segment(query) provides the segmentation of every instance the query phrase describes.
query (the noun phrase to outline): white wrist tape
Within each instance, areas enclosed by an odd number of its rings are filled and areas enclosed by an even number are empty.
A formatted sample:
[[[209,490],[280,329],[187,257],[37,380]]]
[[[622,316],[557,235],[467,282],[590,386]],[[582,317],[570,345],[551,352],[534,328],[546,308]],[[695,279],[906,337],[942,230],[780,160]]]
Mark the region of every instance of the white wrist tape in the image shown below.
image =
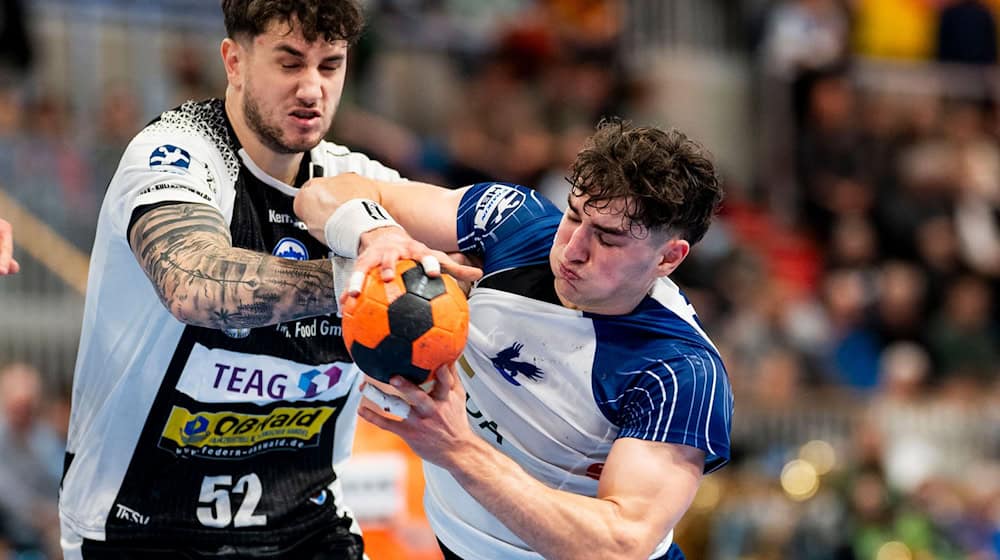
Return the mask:
[[[353,258],[357,256],[361,235],[374,229],[390,226],[400,227],[398,223],[390,216],[386,210],[375,201],[367,199],[352,199],[341,205],[327,220],[324,227],[324,232],[327,244],[335,254],[346,257]]]
[[[354,263],[354,259],[333,255],[332,258],[332,264],[334,284],[335,299],[337,307],[337,316],[342,318],[342,312],[340,308],[340,302],[343,292],[348,288],[353,271]]]
[[[362,395],[374,403],[377,407],[386,412],[404,419],[408,417],[411,407],[405,400],[397,396],[387,394],[371,383],[365,383],[362,391]]]

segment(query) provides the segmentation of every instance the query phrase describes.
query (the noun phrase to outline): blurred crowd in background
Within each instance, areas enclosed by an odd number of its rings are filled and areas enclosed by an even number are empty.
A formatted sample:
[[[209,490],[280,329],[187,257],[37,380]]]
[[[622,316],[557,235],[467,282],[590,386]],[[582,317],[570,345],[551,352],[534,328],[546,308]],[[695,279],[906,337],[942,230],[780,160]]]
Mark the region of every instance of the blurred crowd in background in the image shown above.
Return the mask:
[[[650,56],[636,56],[643,39],[657,49],[656,30],[640,32],[649,20],[711,9],[718,34],[708,49],[743,71],[725,79],[739,83],[738,109],[704,101],[690,112],[744,116],[703,131],[682,127],[718,155],[728,187],[722,215],[675,276],[726,359],[736,396],[733,464],[708,478],[676,535],[690,559],[1000,559],[1000,112],[997,65],[1000,1],[994,0],[489,0],[369,0],[370,29],[351,54],[348,88],[330,137],[398,168],[405,176],[456,187],[490,179],[531,185],[565,205],[567,166],[598,120],[611,114],[662,127],[688,120],[663,108],[663,99],[683,87]],[[152,106],[143,89],[124,81],[103,84],[97,99],[44,78],[47,43],[36,30],[69,8],[116,4],[115,10],[185,2],[2,1],[0,40],[0,190],[85,252],[89,251],[101,198],[126,143],[151,117],[185,99],[221,96],[225,84],[215,49],[223,34],[214,1],[201,8],[214,23],[162,48],[163,58],[145,66],[166,89]],[[5,548],[16,558],[55,557],[55,505],[71,371],[28,362],[0,370],[0,559]],[[402,520],[385,520],[392,510],[373,508],[371,526],[385,528],[405,559],[435,545],[419,523],[419,499],[410,497]],[[702,61],[706,31],[684,29],[694,44],[668,44],[674,55]],[[108,33],[123,33],[118,19]]]

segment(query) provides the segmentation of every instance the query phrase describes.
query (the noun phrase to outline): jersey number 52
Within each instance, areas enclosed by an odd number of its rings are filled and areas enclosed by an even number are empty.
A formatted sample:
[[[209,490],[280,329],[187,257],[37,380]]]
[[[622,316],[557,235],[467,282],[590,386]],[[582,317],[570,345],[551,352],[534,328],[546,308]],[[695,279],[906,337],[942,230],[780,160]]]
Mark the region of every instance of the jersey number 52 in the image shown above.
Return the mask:
[[[234,486],[231,475],[207,476],[203,479],[198,503],[209,505],[197,508],[196,512],[198,521],[207,527],[222,528],[232,525],[235,528],[266,525],[267,521],[266,515],[255,515],[254,511],[262,496],[262,486],[259,477],[253,473],[240,477]],[[231,494],[240,494],[244,496],[235,515],[232,514]]]

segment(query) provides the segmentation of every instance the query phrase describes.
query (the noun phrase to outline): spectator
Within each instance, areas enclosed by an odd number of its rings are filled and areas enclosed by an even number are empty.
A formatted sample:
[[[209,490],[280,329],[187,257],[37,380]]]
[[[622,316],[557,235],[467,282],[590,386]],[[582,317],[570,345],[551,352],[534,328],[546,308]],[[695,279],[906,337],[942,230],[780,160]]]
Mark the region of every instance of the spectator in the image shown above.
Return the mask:
[[[946,0],[940,14],[937,32],[936,56],[938,61],[982,65],[991,65],[997,63],[997,27],[995,19],[990,9],[979,0]]]
[[[41,551],[54,557],[59,557],[57,499],[64,444],[50,427],[41,420],[43,387],[41,376],[33,366],[16,363],[0,369],[0,448],[3,458],[0,462],[0,513],[3,517],[11,543],[15,549]]]
[[[100,105],[97,131],[89,149],[90,163],[93,170],[93,193],[103,193],[107,187],[118,166],[119,161],[126,147],[142,125],[138,100],[131,89],[120,84],[112,84],[105,88]]]
[[[985,382],[993,378],[997,372],[997,364],[1000,360],[1000,340],[991,316],[993,295],[988,284],[982,278],[972,275],[967,275],[957,279],[947,290],[942,310],[931,326],[930,333],[930,344],[943,375],[970,375]]]
[[[29,36],[27,17],[21,0],[0,0],[0,74],[7,72],[15,74],[24,74],[29,71],[33,58],[33,50]]]

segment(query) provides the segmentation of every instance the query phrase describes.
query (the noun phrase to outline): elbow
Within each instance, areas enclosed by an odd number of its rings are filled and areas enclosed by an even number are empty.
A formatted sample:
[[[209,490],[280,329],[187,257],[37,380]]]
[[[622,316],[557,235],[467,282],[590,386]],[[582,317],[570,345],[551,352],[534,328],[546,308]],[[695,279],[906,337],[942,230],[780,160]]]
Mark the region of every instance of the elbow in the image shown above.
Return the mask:
[[[599,557],[609,560],[647,560],[655,549],[663,535],[656,537],[650,534],[647,526],[631,527],[627,524],[622,524],[612,530],[607,541],[608,545],[604,553]]]
[[[639,546],[637,542],[616,542],[608,546],[598,550],[603,550],[599,554],[595,554],[595,549],[589,547],[584,551],[574,551],[570,554],[563,556],[559,556],[560,559],[567,560],[576,560],[580,558],[599,558],[602,560],[647,560],[650,556],[653,550],[652,548],[646,549]]]
[[[652,548],[647,546],[645,542],[634,535],[618,535],[615,539],[612,549],[606,557],[610,560],[647,560],[652,552]]]
[[[169,293],[156,285],[156,293],[161,303],[176,320],[186,325],[209,328],[227,328],[231,326],[225,324],[214,314],[206,314],[206,310],[200,309],[197,304],[197,298],[189,297],[187,293],[182,293],[178,290]]]
[[[190,298],[178,297],[175,295],[165,293],[161,290],[157,288],[157,294],[162,304],[174,318],[182,323],[195,326],[210,327],[215,325],[207,325],[200,321],[195,320],[196,315],[194,307],[190,302]]]
[[[599,558],[603,560],[648,560],[656,545],[650,543],[636,534],[625,530],[618,530],[612,529],[601,538],[594,540],[584,540],[564,548],[557,554],[545,555],[554,559],[563,560],[575,560],[581,558]]]

